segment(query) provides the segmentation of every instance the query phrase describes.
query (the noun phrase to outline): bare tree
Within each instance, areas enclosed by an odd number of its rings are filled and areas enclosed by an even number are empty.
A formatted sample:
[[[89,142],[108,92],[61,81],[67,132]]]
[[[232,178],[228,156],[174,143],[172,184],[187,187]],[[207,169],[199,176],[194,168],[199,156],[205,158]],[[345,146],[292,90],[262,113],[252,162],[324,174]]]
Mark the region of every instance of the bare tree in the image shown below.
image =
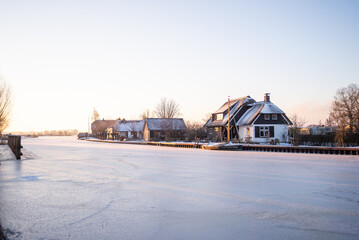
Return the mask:
[[[335,96],[334,95],[334,100],[331,107],[329,117],[329,121],[332,122],[340,128],[338,129],[349,127],[349,133],[353,133],[358,131],[359,123],[359,86],[356,84],[351,84],[344,88],[338,89]]]
[[[186,136],[188,141],[199,141],[200,139],[204,139],[208,136],[207,135],[202,123],[201,122],[193,121],[187,121],[186,124],[187,128],[186,132]]]
[[[95,120],[100,120],[100,116],[96,109],[94,107],[92,117],[91,118],[92,122],[97,121]]]
[[[205,123],[207,123],[212,117],[212,113],[206,113],[203,119],[201,120]]]
[[[294,113],[296,114],[291,115],[290,118],[291,122],[293,123],[292,127],[295,128],[299,128],[303,127],[306,123],[306,120],[298,115],[299,114]]]
[[[140,116],[141,119],[144,120],[147,118],[153,117],[153,113],[148,109],[146,109]]]
[[[294,115],[290,116],[290,119],[293,124],[289,130],[289,134],[290,134],[293,140],[294,145],[298,145],[301,137],[300,136],[300,129],[304,126],[306,122],[304,118],[299,117],[298,114],[292,114]]]
[[[11,106],[12,106],[11,101],[11,90],[9,86],[6,82],[0,81],[0,134],[7,128],[10,122],[10,118]]]
[[[356,84],[351,84],[346,87],[338,89],[335,96],[331,106],[329,117],[327,121],[328,122],[338,127],[338,130],[335,137],[335,142],[340,146],[344,146],[344,142],[349,143],[354,143],[358,144],[359,138],[359,86]]]
[[[154,112],[158,118],[175,118],[181,116],[179,104],[174,101],[175,100],[164,98],[162,98],[161,101],[157,105]]]

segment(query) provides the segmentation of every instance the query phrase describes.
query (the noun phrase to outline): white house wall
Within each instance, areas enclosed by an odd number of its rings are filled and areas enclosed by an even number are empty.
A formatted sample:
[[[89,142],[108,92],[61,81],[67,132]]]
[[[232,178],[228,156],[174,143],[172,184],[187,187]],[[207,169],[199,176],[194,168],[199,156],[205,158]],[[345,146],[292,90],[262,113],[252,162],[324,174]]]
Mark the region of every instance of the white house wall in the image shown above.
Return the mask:
[[[119,131],[119,136],[124,137],[130,139],[130,138],[134,138],[133,133],[132,135],[132,131],[121,131],[120,133]],[[137,131],[137,137],[138,139],[142,139],[142,135],[140,131]]]
[[[246,142],[249,136],[249,141],[253,141],[253,134],[254,132],[253,127],[252,125],[248,125],[246,126],[239,126],[238,133],[239,131],[239,138],[242,142]],[[247,135],[247,127],[249,130],[249,135]]]
[[[279,139],[280,142],[286,142],[290,141],[288,139],[288,125],[274,125],[274,128],[275,138]]]
[[[255,138],[255,128],[256,126],[260,127],[264,127],[273,126],[274,128],[274,137],[268,139],[270,140],[279,139],[280,142],[288,142],[288,125],[276,124],[271,125],[269,124],[267,125],[263,124],[261,125],[251,125],[239,126],[239,138],[244,142],[246,141],[247,137],[247,128],[249,128],[249,133],[250,141],[253,142],[265,143],[267,142],[267,138]],[[283,137],[284,134],[284,139]]]

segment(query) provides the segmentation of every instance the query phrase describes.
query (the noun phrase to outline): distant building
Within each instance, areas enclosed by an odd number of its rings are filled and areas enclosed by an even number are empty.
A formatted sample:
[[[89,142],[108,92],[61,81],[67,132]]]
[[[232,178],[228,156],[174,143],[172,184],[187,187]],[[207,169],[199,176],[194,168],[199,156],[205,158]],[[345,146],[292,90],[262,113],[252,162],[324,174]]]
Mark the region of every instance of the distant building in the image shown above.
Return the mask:
[[[324,135],[335,132],[337,131],[337,127],[332,126],[318,125],[310,125],[307,127],[310,133],[310,134],[315,135]]]
[[[208,131],[209,134],[212,139],[216,139],[223,141],[227,139],[227,131],[228,121],[230,121],[231,130],[230,131],[231,139],[236,138],[243,141],[250,142],[265,142],[276,139],[283,142],[288,142],[288,126],[293,124],[292,123],[283,111],[270,101],[270,97],[269,94],[265,94],[264,101],[257,102],[249,96],[230,100],[229,105],[227,101],[218,110],[213,113],[211,117],[204,126]],[[228,108],[230,109],[229,114],[228,113]]]
[[[298,127],[299,129],[299,133],[302,135],[310,135],[311,134],[309,128],[307,127]]]
[[[108,133],[108,129],[112,129],[116,121],[117,120],[106,120],[102,119],[104,120],[96,120],[91,124],[91,128],[92,134],[93,135],[96,137],[104,139],[107,139],[108,137],[107,135],[111,133]]]
[[[117,136],[122,137],[126,139],[141,139],[143,138],[144,120],[117,120],[113,127],[113,132],[118,134],[117,135]]]
[[[186,128],[186,126],[183,119],[181,118],[166,119],[164,118],[146,118],[145,120],[143,134],[143,138],[145,141],[172,140],[178,140],[183,139],[185,134]]]

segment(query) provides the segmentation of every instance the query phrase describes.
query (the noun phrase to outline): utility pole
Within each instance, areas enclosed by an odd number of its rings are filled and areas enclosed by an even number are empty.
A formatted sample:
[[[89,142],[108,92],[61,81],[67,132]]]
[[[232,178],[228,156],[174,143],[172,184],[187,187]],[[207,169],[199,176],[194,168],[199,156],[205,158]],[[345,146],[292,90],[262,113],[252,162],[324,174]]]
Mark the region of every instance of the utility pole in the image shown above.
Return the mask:
[[[87,140],[89,138],[90,132],[90,116],[88,116],[88,129]]]
[[[229,143],[230,141],[230,96],[228,96],[228,120],[227,135],[227,139]]]

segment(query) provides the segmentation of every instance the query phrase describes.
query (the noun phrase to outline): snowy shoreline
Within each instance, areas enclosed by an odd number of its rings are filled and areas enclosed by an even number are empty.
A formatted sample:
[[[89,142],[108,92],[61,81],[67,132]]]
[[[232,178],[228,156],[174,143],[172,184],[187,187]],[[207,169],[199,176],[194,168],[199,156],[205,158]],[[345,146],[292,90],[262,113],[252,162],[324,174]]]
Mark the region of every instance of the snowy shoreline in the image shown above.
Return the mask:
[[[92,139],[85,139],[86,141],[97,142],[117,143],[122,144],[152,145],[161,146],[173,147],[188,148],[199,148],[209,150],[220,150],[224,151],[228,150],[235,151],[253,151],[272,152],[276,152],[316,154],[324,154],[347,155],[359,155],[359,147],[337,147],[315,146],[291,146],[288,144],[275,145],[263,144],[253,144],[231,143],[233,142],[225,143],[224,142],[218,143],[207,143],[185,142],[161,142],[130,141],[108,140],[103,140],[91,138]]]
[[[0,160],[16,160],[16,158],[14,154],[8,145],[0,145]]]

